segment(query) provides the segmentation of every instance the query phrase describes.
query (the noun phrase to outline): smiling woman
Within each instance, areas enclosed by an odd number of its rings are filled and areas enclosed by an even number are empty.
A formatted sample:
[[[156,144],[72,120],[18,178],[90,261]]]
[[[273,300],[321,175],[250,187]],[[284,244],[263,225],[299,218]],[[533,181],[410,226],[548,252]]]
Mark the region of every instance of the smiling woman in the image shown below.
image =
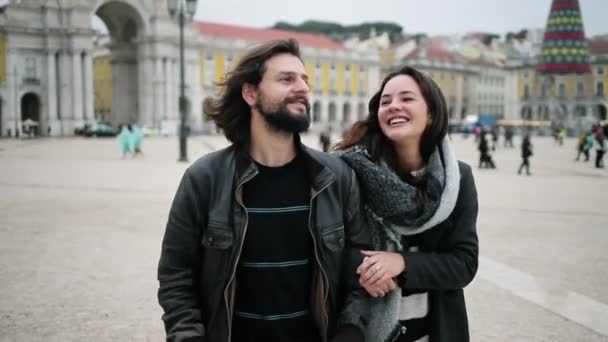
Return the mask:
[[[414,68],[404,67],[384,78],[379,91],[369,100],[369,117],[356,123],[337,148],[342,149],[341,156],[356,172],[361,188],[363,211],[374,242],[375,251],[364,251],[365,258],[358,268],[359,281],[371,296],[378,298],[372,305],[372,318],[368,326],[366,340],[374,342],[397,341],[468,341],[469,335],[463,289],[474,277],[478,262],[478,244],[476,232],[477,198],[471,167],[457,160],[447,135],[447,106],[439,87],[429,78]]]

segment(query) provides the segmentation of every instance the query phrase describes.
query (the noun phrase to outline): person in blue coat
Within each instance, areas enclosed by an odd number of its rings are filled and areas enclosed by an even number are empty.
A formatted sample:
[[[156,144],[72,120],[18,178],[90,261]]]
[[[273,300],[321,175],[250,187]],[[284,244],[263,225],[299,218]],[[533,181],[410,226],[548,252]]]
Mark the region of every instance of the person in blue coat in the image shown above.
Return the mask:
[[[131,150],[131,132],[129,128],[125,125],[121,125],[119,128],[119,132],[120,132],[117,138],[118,140],[119,146],[122,153],[122,158],[124,159]]]

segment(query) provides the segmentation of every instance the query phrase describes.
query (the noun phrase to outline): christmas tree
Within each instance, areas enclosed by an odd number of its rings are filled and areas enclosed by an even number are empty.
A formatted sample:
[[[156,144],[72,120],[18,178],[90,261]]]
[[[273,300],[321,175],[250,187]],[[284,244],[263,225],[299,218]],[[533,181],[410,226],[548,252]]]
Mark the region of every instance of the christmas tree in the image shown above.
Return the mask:
[[[537,66],[537,72],[544,74],[559,74],[583,73],[590,72],[588,43],[585,36],[583,23],[579,4],[579,0],[553,0],[552,3],[543,39],[542,48],[539,63]]]

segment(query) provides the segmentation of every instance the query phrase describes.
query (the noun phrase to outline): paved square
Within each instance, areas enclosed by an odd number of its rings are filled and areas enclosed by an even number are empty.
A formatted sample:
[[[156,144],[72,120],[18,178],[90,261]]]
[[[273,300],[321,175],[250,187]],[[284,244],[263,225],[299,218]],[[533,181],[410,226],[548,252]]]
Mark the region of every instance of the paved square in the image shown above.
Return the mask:
[[[115,139],[66,138],[31,140],[0,140],[0,341],[163,341],[164,337],[157,297],[156,266],[168,210],[178,182],[187,165],[177,163],[178,138],[156,138],[144,140],[144,157],[121,160]],[[608,341],[608,254],[608,171],[594,169],[591,163],[574,162],[575,140],[569,139],[561,148],[548,138],[533,138],[532,176],[517,176],[520,150],[500,147],[495,153],[498,170],[477,170],[477,149],[471,139],[454,136],[457,156],[474,166],[480,204],[478,227],[481,255],[478,276],[466,289],[473,341]],[[226,145],[224,137],[193,137],[189,141],[190,160]],[[317,148],[317,136],[306,136],[303,141]]]

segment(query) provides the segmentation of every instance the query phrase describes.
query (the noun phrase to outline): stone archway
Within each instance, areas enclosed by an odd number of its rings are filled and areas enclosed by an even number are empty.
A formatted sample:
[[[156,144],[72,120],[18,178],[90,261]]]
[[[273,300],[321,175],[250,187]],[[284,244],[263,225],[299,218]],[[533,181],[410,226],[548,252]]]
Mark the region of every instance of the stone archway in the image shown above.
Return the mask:
[[[109,40],[105,46],[109,51],[109,55],[111,67],[111,95],[109,121],[114,126],[126,123],[134,123],[145,124],[144,117],[153,117],[152,113],[143,113],[152,109],[147,107],[140,91],[146,86],[148,76],[143,68],[140,50],[140,44],[146,32],[146,24],[141,9],[136,1],[124,0],[105,0],[99,2],[93,9],[92,14],[96,15],[105,25],[107,29]],[[161,126],[158,122],[153,126]]]
[[[336,123],[337,119],[337,110],[336,105],[334,102],[330,102],[328,108],[328,123],[331,127],[332,126]]]
[[[362,120],[366,118],[367,114],[366,111],[366,107],[365,103],[361,102],[358,105],[357,114],[358,120]]]
[[[608,119],[607,116],[607,109],[606,105],[602,104],[598,104],[596,108],[597,112],[597,116],[598,120],[602,121],[606,121]]]
[[[22,128],[24,133],[32,135],[38,135],[39,132],[41,104],[39,96],[36,94],[31,92],[23,95],[21,99],[21,122],[22,124],[27,121],[34,121],[33,125],[23,126]]]
[[[313,104],[313,116],[312,118],[313,124],[319,123],[321,120],[321,105],[320,101],[315,101]]]
[[[349,102],[345,102],[343,105],[343,115],[342,122],[345,124],[347,124],[351,122],[352,120],[351,105]]]
[[[532,108],[526,105],[522,107],[520,115],[522,120],[531,120],[532,118]]]

